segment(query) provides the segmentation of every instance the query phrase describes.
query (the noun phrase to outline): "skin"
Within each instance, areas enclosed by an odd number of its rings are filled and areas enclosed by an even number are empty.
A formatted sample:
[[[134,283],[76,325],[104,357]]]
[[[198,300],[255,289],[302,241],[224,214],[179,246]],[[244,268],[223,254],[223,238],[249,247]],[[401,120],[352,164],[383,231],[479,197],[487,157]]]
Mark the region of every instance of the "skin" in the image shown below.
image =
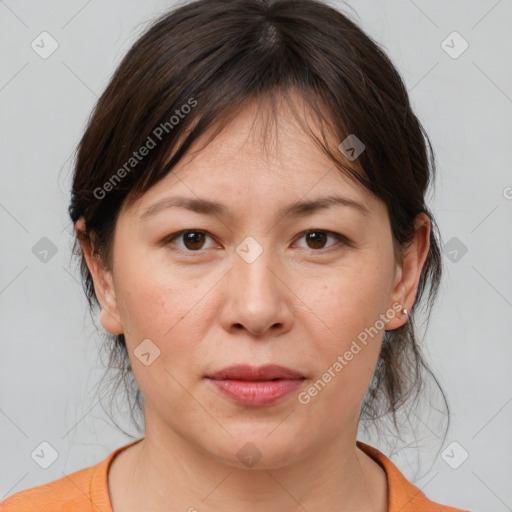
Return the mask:
[[[109,491],[115,512],[185,510],[212,511],[387,510],[387,481],[383,469],[355,445],[361,405],[376,365],[385,329],[396,329],[407,321],[407,316],[391,307],[397,303],[410,310],[415,299],[421,271],[429,250],[430,219],[421,213],[416,220],[416,234],[400,266],[394,259],[390,224],[385,203],[364,188],[343,176],[283,108],[278,124],[279,144],[266,154],[262,149],[262,130],[267,129],[251,103],[206,148],[194,153],[195,145],[172,171],[131,206],[122,208],[115,230],[112,270],[103,267],[86,242],[81,242],[100,302],[102,326],[113,334],[124,333],[133,371],[145,399],[146,438],[117,456],[109,470]],[[271,362],[292,368],[307,377],[301,388],[276,404],[253,409],[232,402],[210,386],[204,375],[238,362],[257,366]],[[299,403],[297,395],[319,379],[361,332],[389,310],[396,313],[356,356],[307,404]],[[159,199],[176,195],[220,201],[230,208],[231,216],[201,214],[177,207],[165,209],[143,222],[139,216]],[[363,203],[369,210],[367,217],[348,207],[334,206],[299,217],[276,217],[280,207],[336,193]],[[236,247],[249,236],[256,240],[263,252],[250,264],[236,253]],[[133,353],[146,338],[160,349],[160,355],[147,367]],[[262,453],[259,462],[250,469],[239,460],[236,453],[249,441]],[[193,244],[179,237],[166,245],[161,240],[184,229],[208,231]],[[320,231],[316,244],[303,235],[306,230]],[[329,235],[329,231],[346,235],[349,245]],[[76,226],[77,234],[85,228],[81,219]]]

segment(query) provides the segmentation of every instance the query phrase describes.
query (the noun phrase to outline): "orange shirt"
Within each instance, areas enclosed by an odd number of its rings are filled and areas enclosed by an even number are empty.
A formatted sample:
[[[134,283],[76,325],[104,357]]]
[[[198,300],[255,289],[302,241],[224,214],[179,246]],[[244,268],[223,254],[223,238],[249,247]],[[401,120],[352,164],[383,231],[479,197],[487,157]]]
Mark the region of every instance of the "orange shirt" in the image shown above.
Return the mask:
[[[113,512],[110,500],[107,483],[108,468],[113,459],[119,452],[140,441],[139,439],[117,449],[106,458],[98,464],[75,472],[51,482],[20,491],[10,496],[0,503],[0,512]],[[389,458],[376,449],[357,440],[358,447],[382,466],[386,473],[388,481],[388,512],[468,512],[463,510],[441,505],[431,501],[416,487],[407,480]]]

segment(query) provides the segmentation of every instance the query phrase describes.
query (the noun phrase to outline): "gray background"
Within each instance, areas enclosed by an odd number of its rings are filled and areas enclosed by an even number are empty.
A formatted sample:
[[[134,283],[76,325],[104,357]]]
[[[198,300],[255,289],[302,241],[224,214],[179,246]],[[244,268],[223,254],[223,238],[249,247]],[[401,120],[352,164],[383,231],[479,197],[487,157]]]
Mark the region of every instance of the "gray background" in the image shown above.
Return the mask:
[[[0,70],[0,155],[1,161],[0,220],[1,225],[0,308],[1,357],[0,362],[0,500],[14,492],[50,481],[99,462],[115,448],[132,441],[111,426],[94,387],[103,374],[99,338],[89,318],[75,265],[70,261],[71,227],[67,214],[73,153],[92,108],[118,63],[148,21],[174,4],[170,1],[139,1],[131,0],[47,2],[0,0],[0,42],[4,50]],[[417,486],[435,501],[473,510],[512,511],[512,384],[512,346],[510,332],[512,313],[512,187],[510,130],[512,123],[512,70],[510,63],[512,7],[510,0],[458,1],[366,0],[339,5],[385,48],[405,79],[415,109],[433,141],[440,175],[429,201],[443,235],[445,277],[426,337],[428,359],[447,393],[453,420],[446,442],[418,443],[425,468],[417,473],[404,451],[390,453],[379,446]],[[48,469],[41,468],[30,455],[45,440],[60,454]],[[30,45],[45,30],[59,43],[56,51],[44,60]],[[57,252],[46,256],[39,252],[42,237],[48,237]],[[464,40],[450,34],[456,30],[470,46],[459,56]]]

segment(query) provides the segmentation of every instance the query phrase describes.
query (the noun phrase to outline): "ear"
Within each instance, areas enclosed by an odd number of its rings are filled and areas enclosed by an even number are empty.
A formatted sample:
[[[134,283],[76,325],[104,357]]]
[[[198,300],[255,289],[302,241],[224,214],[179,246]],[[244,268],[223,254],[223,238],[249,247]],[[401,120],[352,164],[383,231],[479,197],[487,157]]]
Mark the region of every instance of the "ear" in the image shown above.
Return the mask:
[[[386,324],[385,330],[393,330],[403,325],[408,321],[407,317],[403,312],[404,307],[410,312],[416,298],[420,277],[430,249],[430,239],[431,223],[429,217],[423,212],[416,216],[415,221],[415,233],[414,238],[410,244],[406,248],[402,264],[397,266],[395,275],[393,292],[388,305],[388,310],[392,309],[398,313],[390,320]],[[397,304],[401,305],[398,311]]]
[[[88,267],[93,279],[95,293],[101,307],[100,319],[101,323],[106,330],[112,334],[123,334],[123,329],[120,318],[113,282],[112,273],[106,267],[97,254],[94,253],[92,241],[86,236],[85,225],[85,219],[82,217],[76,222],[75,227],[76,234],[85,257]]]

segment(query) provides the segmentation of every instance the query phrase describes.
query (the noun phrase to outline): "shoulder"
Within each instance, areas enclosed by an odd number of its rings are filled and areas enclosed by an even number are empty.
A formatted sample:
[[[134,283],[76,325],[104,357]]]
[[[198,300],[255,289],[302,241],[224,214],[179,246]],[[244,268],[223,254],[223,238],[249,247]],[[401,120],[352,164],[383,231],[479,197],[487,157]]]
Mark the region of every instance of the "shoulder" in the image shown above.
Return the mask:
[[[469,511],[452,507],[434,502],[428,499],[426,495],[418,488],[408,481],[405,477],[390,459],[377,449],[358,440],[356,445],[364,452],[378,463],[379,463],[386,473],[388,484],[388,512],[416,512],[420,510],[423,512],[469,512]]]
[[[127,446],[124,446],[113,451],[103,460],[97,464],[74,472],[42,485],[35,486],[15,493],[0,502],[0,512],[112,512],[109,496],[107,480],[108,468],[114,457]]]
[[[45,484],[26,489],[13,494],[0,502],[0,512],[112,512],[112,508],[108,488],[108,469],[113,460],[119,453],[143,439],[138,439],[113,451],[103,460],[97,464],[74,472]]]
[[[62,512],[72,510],[78,512],[88,512],[94,510],[91,501],[91,485],[95,471],[100,465],[96,465],[75,472],[45,484],[37,486],[17,492],[8,497],[0,503],[0,512],[39,512],[43,511]]]

